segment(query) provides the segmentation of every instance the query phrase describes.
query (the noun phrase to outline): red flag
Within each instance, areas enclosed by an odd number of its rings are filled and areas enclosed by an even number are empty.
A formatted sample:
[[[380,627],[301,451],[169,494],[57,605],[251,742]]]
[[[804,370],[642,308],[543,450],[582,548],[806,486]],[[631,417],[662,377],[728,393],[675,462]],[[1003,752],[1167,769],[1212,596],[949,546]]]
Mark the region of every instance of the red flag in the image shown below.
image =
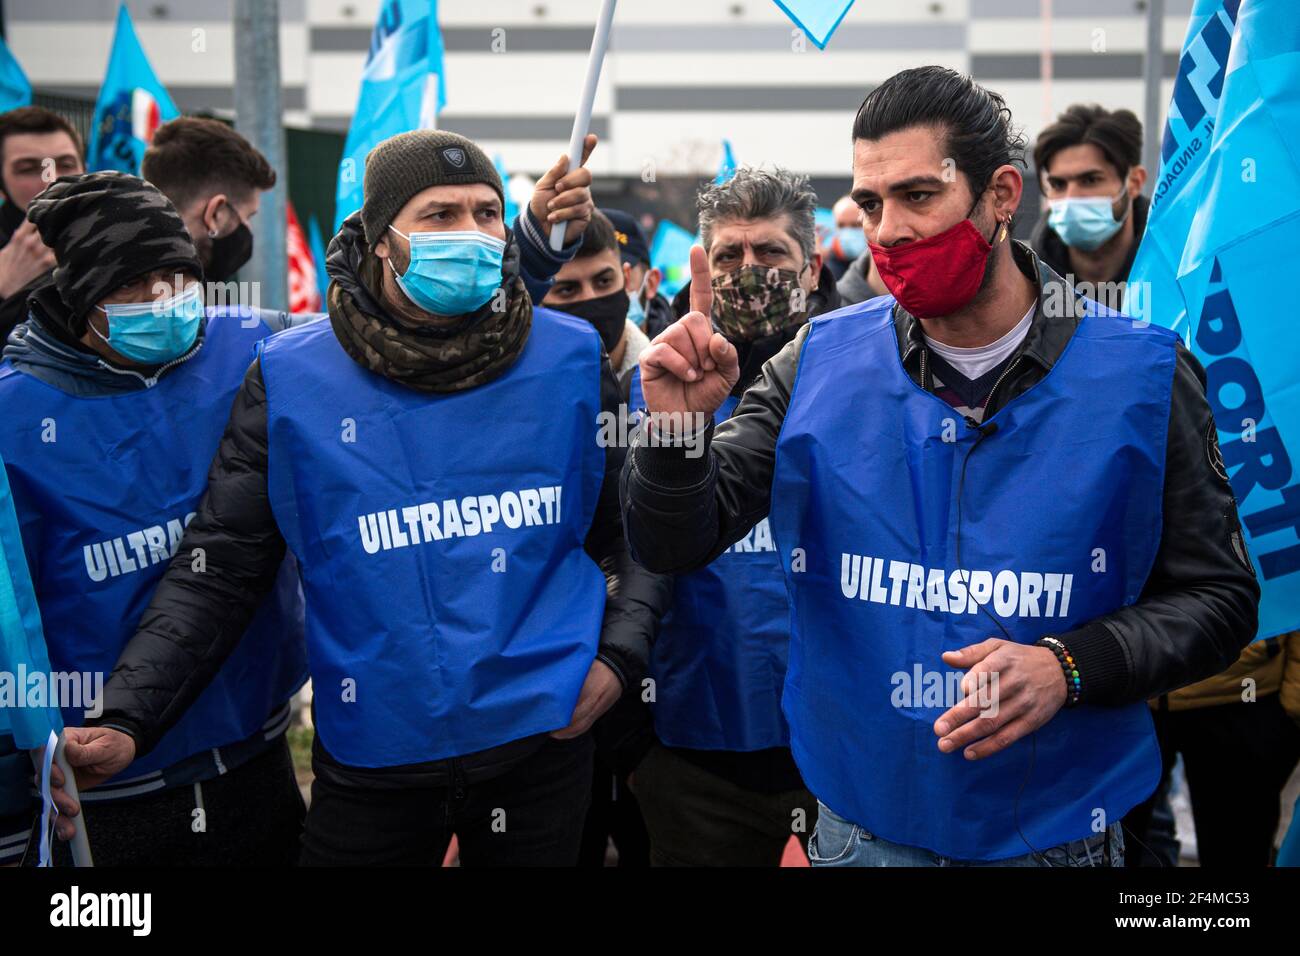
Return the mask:
[[[321,312],[322,303],[316,276],[316,267],[310,249],[291,203],[286,202],[287,216],[287,239],[286,243],[288,267],[289,309],[291,313]]]

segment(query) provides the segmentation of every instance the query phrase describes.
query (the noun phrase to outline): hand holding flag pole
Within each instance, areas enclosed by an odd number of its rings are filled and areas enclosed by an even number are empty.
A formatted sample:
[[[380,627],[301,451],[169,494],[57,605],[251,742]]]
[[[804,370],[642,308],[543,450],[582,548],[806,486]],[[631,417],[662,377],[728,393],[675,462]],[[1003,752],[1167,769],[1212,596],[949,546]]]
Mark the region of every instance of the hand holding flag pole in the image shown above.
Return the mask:
[[[602,6],[597,20],[579,104],[574,120],[568,149],[569,169],[577,169],[583,161],[585,144],[601,70],[608,43],[615,8],[617,0],[602,0]],[[567,224],[559,221],[551,231],[550,244],[552,250],[559,251],[564,245]]]
[[[70,841],[70,847],[75,865],[79,867],[93,867],[93,861],[86,831],[83,815],[79,813],[69,819],[74,828]],[[61,772],[63,780],[62,786],[65,793],[80,806],[80,799],[74,774],[66,758],[65,749],[67,741],[65,735],[60,734],[54,753],[54,762]],[[49,779],[48,773],[45,780]]]

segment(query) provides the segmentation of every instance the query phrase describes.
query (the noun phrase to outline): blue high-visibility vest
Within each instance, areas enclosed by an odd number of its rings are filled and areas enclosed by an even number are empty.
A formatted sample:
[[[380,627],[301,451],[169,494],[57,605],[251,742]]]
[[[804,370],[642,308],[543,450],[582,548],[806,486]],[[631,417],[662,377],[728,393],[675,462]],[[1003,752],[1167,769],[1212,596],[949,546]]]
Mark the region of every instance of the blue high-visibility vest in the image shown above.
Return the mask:
[[[0,402],[7,411],[0,441],[41,612],[52,669],[63,674],[69,697],[62,709],[66,726],[83,726],[88,715],[84,693],[71,690],[74,685],[105,681],[135,630],[207,486],[208,471],[255,348],[271,331],[244,311],[209,308],[203,344],[197,353],[146,389],[94,398],[73,397],[7,364],[0,366]],[[236,648],[198,699],[150,753],[132,763],[119,777],[124,779],[159,770],[196,753],[238,742],[251,736],[307,679],[301,594],[292,560],[285,560],[274,585]],[[193,561],[206,563],[207,555],[194,555]]]
[[[598,443],[601,353],[598,336],[586,321],[536,308],[529,339],[515,363],[494,381],[450,395],[421,393],[362,368],[345,353],[327,322],[294,329],[267,341],[260,360],[268,402],[270,499],[277,522],[299,563],[304,585],[317,732],[330,755],[348,766],[387,767],[459,756],[567,725],[597,648],[605,600],[605,577],[583,549],[604,475],[605,453]]]
[[[783,701],[797,763],[810,790],[834,811],[888,840],[959,859],[999,860],[1085,837],[1118,820],[1153,791],[1161,768],[1147,705],[1065,708],[1034,734],[978,762],[938,751],[933,722],[960,699],[960,675],[942,662],[940,654],[1003,635],[986,610],[1021,644],[1063,633],[1139,600],[1160,543],[1165,456],[1176,342],[1166,330],[1139,327],[1092,304],[1063,354],[1046,377],[991,416],[981,439],[944,400],[919,388],[902,366],[888,297],[812,321],[776,453],[771,520],[792,596],[792,645]],[[981,687],[984,709],[999,699],[990,679]],[[961,500],[960,564],[957,557],[958,496]],[[789,559],[795,547],[806,557],[806,568]]]
[[[695,749],[749,751],[789,745],[789,733],[780,703],[789,643],[789,603],[781,563],[765,516],[743,537],[705,568],[675,577],[672,606],[662,619],[651,655],[651,675],[655,682],[654,725],[659,740],[669,746]],[[629,406],[634,414],[645,406],[638,367],[629,382]],[[730,395],[714,415],[716,424],[729,419],[739,400]]]

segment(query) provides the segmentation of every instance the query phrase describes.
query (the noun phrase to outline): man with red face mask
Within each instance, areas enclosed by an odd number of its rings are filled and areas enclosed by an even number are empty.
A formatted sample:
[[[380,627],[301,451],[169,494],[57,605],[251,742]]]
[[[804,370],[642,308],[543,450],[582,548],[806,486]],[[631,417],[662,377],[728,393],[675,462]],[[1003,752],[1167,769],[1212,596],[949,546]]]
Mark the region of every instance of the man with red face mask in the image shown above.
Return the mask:
[[[737,349],[709,325],[711,292],[704,250],[692,250],[692,311],[655,339],[639,360],[647,417],[623,470],[623,506],[629,543],[642,566],[679,574],[710,563],[766,513],[791,602],[789,660],[782,700],[796,764],[821,806],[809,853],[814,865],[1121,865],[1120,817],[1154,790],[1161,766],[1145,700],[1223,670],[1255,634],[1259,593],[1218,448],[1202,370],[1172,334],[1118,314],[1082,297],[1009,233],[1022,193],[1019,140],[1003,99],[948,68],[925,67],[896,74],[866,97],[854,121],[853,197],[861,209],[873,259],[891,294],[814,319],[768,363],[727,420],[715,426],[713,416],[738,379]]]

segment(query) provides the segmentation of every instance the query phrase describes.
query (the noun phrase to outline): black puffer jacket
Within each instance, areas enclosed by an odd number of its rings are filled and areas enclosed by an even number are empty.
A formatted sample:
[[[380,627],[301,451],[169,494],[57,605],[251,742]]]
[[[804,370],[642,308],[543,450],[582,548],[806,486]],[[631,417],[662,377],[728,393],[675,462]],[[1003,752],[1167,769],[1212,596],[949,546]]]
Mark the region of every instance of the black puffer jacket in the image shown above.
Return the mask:
[[[139,755],[147,752],[197,697],[234,647],[271,584],[286,548],[268,498],[268,435],[266,393],[258,361],[247,372],[210,471],[207,490],[146,613],[105,686],[103,715],[92,723],[119,728],[135,737]],[[617,672],[629,693],[637,693],[648,664],[649,640],[669,597],[667,581],[638,567],[631,559],[623,537],[618,498],[618,478],[627,449],[613,446],[606,448],[605,477],[585,548],[606,575],[608,595],[597,656]],[[474,754],[422,764],[374,770],[341,766],[316,741],[316,772],[365,786],[441,785],[455,773],[470,781],[499,773],[540,746],[546,737],[537,735]],[[342,235],[331,244],[331,275],[351,292],[371,298],[355,283],[364,243],[358,229],[355,236]],[[606,359],[600,367],[602,408],[617,415],[618,386]],[[206,554],[206,573],[192,573],[189,558],[198,547]]]
[[[1144,701],[1210,676],[1229,666],[1256,633],[1259,587],[1244,549],[1235,500],[1227,480],[1216,471],[1217,441],[1200,363],[1179,345],[1168,430],[1162,535],[1154,565],[1139,601],[1060,636],[1073,653],[1084,676],[1086,703],[1113,705]],[[645,446],[638,435],[625,467],[622,494],[629,543],[640,562],[659,572],[683,572],[707,565],[769,511],[775,449],[794,383],[800,353],[808,326],[771,361],[726,423],[706,428],[710,454],[687,458],[682,448]],[[1044,313],[1044,302],[1072,302],[1073,290],[1021,243],[1012,246],[1020,269],[1040,285],[1040,300],[1027,335],[985,411],[988,417],[1043,378],[1062,354],[1079,322],[1069,309],[1057,318]],[[925,388],[922,357],[929,351],[917,319],[895,306],[895,322],[902,363],[915,382]]]

